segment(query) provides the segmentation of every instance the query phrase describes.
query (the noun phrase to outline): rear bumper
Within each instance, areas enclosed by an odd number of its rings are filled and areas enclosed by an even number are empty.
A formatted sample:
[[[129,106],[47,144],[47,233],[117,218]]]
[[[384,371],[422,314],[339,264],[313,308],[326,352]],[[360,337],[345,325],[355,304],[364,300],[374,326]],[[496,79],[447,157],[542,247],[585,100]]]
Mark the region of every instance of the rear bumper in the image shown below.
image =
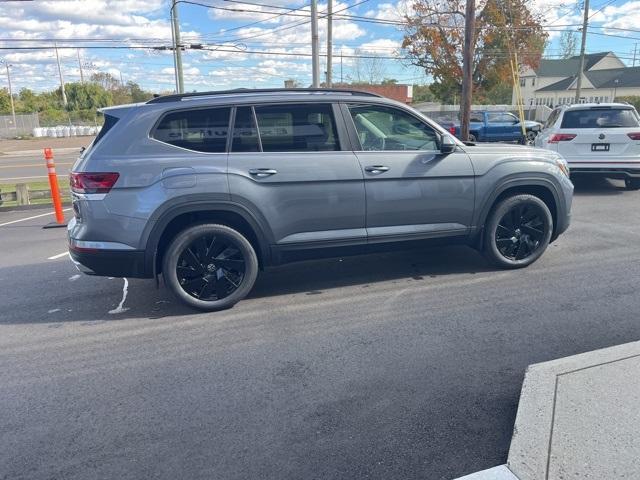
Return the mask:
[[[636,164],[632,167],[619,164],[609,165],[596,165],[592,166],[583,164],[577,165],[569,163],[570,171],[572,175],[599,175],[604,177],[624,179],[627,178],[640,178],[640,164]]]
[[[72,260],[80,271],[89,275],[107,276],[114,277],[146,278],[150,277],[145,273],[145,257],[143,251],[131,250],[102,250],[80,251],[70,248],[69,252]]]

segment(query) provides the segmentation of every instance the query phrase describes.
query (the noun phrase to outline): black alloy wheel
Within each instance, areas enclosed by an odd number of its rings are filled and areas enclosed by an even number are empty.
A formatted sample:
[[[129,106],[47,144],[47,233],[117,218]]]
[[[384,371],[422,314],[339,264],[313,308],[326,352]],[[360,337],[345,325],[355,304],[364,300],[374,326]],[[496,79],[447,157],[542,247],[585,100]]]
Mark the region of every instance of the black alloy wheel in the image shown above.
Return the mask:
[[[219,310],[231,307],[248,294],[256,280],[258,269],[258,260],[253,246],[241,233],[225,225],[213,224],[202,224],[189,227],[177,235],[170,244],[163,258],[162,272],[166,284],[180,300],[193,307],[205,310]]]
[[[521,203],[511,208],[499,221],[495,234],[495,240],[499,252],[506,258],[510,260],[523,260],[535,253],[542,243],[546,234],[545,218],[544,214],[538,206],[533,204]]]
[[[240,287],[244,279],[246,265],[241,251],[232,239],[221,235],[202,235],[184,248],[178,259],[176,273],[180,285],[185,292],[197,299],[204,301],[212,301],[224,299]]]
[[[517,194],[502,200],[494,206],[485,225],[483,247],[484,253],[491,262],[503,268],[521,268],[529,265],[537,260],[543,254],[551,240],[553,229],[553,219],[549,208],[544,201],[534,195],[526,194]]]

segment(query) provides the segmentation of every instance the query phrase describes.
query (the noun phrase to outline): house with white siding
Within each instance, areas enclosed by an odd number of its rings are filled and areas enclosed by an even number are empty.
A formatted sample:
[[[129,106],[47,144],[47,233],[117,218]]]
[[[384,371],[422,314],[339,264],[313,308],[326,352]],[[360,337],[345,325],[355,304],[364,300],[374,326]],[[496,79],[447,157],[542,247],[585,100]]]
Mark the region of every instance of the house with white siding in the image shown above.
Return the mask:
[[[579,68],[579,55],[565,59],[542,59],[537,69],[526,68],[521,74],[520,79],[521,91],[525,107],[536,105],[545,105],[551,107],[563,104],[574,103],[577,79],[577,72]],[[586,54],[584,68],[582,74],[581,97],[582,102],[604,102],[613,101],[616,97],[627,96],[640,96],[640,67],[628,67],[612,52]],[[516,104],[515,91],[513,97],[513,103]]]

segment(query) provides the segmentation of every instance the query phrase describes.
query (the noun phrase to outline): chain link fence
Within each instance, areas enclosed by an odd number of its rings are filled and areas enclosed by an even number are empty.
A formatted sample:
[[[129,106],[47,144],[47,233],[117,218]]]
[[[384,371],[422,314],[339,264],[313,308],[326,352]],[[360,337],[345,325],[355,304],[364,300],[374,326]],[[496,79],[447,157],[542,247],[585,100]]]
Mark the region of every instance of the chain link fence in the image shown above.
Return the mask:
[[[6,115],[0,116],[0,138],[4,138],[7,139],[21,136],[32,135],[34,129],[40,127],[39,116],[36,112],[31,114],[19,114],[15,115],[15,124],[13,115]]]

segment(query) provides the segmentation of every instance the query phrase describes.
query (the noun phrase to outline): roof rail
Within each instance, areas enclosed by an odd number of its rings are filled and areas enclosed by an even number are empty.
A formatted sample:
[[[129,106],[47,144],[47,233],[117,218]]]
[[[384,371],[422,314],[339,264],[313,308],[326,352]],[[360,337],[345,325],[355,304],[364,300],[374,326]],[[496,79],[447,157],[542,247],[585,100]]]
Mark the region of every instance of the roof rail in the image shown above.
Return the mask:
[[[319,88],[271,88],[257,89],[239,88],[237,89],[201,92],[194,92],[179,94],[173,94],[157,96],[146,102],[149,104],[173,102],[194,97],[206,97],[222,95],[245,94],[276,93],[325,93],[329,94],[332,93],[356,95],[377,97],[381,97],[381,95],[369,92],[359,90],[345,89]]]

